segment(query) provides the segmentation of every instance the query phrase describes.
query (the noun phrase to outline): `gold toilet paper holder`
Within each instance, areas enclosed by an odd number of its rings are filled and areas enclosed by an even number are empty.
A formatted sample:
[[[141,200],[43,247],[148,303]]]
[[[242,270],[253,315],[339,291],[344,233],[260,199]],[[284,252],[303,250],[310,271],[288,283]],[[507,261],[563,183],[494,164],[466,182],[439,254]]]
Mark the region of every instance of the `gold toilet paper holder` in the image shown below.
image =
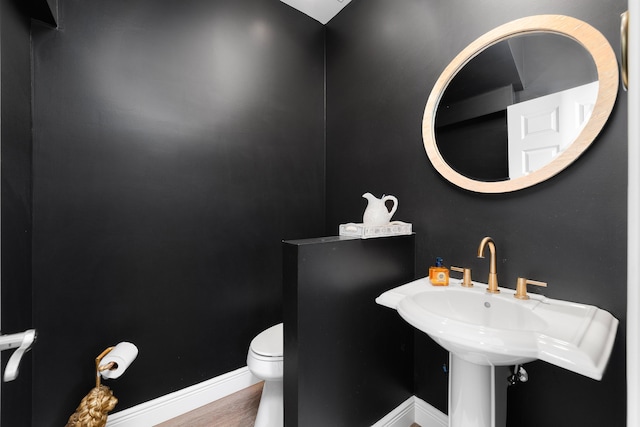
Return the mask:
[[[113,361],[108,363],[104,365],[100,365],[100,363],[107,354],[113,350],[114,346],[111,346],[104,350],[100,355],[96,357],[95,361],[96,365],[96,387],[100,386],[101,377],[100,373],[107,370],[112,370],[117,369],[118,365],[117,363]]]
[[[96,427],[106,427],[108,412],[112,411],[118,403],[118,399],[114,396],[112,391],[106,386],[100,384],[100,372],[117,368],[117,363],[113,362],[100,366],[102,359],[115,347],[109,347],[102,352],[95,360],[96,366],[96,385],[82,400],[75,411],[70,417],[65,427],[81,427],[89,425]]]

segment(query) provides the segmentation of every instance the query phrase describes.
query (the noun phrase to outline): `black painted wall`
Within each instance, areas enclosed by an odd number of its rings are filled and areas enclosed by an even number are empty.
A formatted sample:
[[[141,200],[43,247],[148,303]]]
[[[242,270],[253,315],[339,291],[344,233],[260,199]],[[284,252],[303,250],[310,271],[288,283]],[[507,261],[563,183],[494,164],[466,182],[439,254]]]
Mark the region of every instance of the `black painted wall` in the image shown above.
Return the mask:
[[[474,256],[480,237],[491,234],[498,243],[501,285],[513,286],[518,275],[549,281],[548,296],[595,304],[610,311],[622,321],[611,362],[602,383],[538,362],[529,364],[530,382],[509,392],[509,425],[624,425],[625,402],[626,94],[620,91],[614,113],[598,140],[568,171],[537,187],[506,195],[476,195],[447,184],[429,165],[419,135],[422,111],[432,85],[446,64],[473,39],[505,21],[533,14],[560,13],[583,19],[602,31],[614,47],[618,45],[619,14],[627,7],[624,1],[471,2],[462,0],[354,1],[327,26],[327,151],[324,155],[323,98],[324,27],[283,4],[265,0],[137,1],[61,0],[51,15],[58,19],[59,30],[36,23],[33,33],[33,82],[29,81],[27,19],[2,1],[2,253],[3,331],[37,327],[41,335],[33,352],[33,423],[25,383],[31,378],[30,357],[22,367],[20,381],[3,387],[2,416],[20,420],[9,425],[62,425],[93,383],[93,358],[108,345],[127,339],[140,345],[140,359],[113,386],[122,409],[243,366],[248,342],[256,333],[281,318],[281,240],[336,233],[338,223],[356,220],[363,212],[362,192],[391,193],[401,198],[396,218],[412,222],[417,233],[418,275],[424,275],[435,256],[474,268],[475,279],[485,277],[488,267]],[[422,334],[416,333],[416,394],[446,411],[446,354]],[[31,115],[29,103],[33,83],[33,244],[31,238]],[[28,301],[33,291],[33,312]]]
[[[372,425],[413,395],[413,329],[393,311],[376,304],[374,299],[387,290],[413,280],[415,265],[415,235],[371,239],[339,237],[315,238],[283,242],[284,306],[284,405],[286,427],[343,427]]]
[[[119,399],[118,411],[244,366],[249,342],[259,331],[282,320],[281,239],[324,235],[324,106],[323,101],[324,27],[281,2],[268,0],[187,0],[178,2],[163,0],[67,0],[59,2],[59,30],[37,25],[33,32],[34,106],[33,322],[40,335],[34,351],[33,426],[62,426],[94,383],[94,358],[106,347],[127,339],[139,346],[139,357],[120,380],[107,382]]]
[[[7,334],[21,332],[32,327],[31,292],[31,211],[31,74],[30,51],[30,17],[23,1],[3,0],[0,4],[1,74],[1,107],[1,176],[1,234],[2,238],[1,269],[2,333]],[[28,352],[21,365],[18,378],[12,382],[2,384],[2,402],[0,408],[2,425],[11,426],[29,425],[31,417],[31,356]],[[8,350],[2,356],[4,366],[11,354]]]
[[[509,195],[479,195],[458,188],[443,180],[428,162],[420,136],[423,110],[433,84],[450,60],[469,43],[495,26],[524,16],[551,13],[570,15],[588,22],[604,34],[614,47],[619,46],[619,14],[626,9],[626,2],[589,0],[578,2],[552,0],[521,2],[506,0],[490,2],[418,0],[403,1],[371,0],[353,2],[327,25],[327,229],[361,217],[363,205],[360,195],[366,191],[396,195],[400,202],[395,219],[412,222],[416,234],[417,274],[424,277],[435,256],[442,256],[447,264],[471,267],[476,280],[486,280],[488,261],[476,259],[477,246],[484,235],[493,236],[497,243],[500,285],[513,288],[518,275],[550,282],[544,293],[550,297],[593,304],[612,312],[621,322],[611,360],[601,383],[541,362],[528,363],[529,382],[509,391],[509,427],[579,425],[584,426],[625,425],[625,406],[626,212],[627,166],[626,138],[626,93],[620,90],[613,115],[593,146],[572,167],[545,183]],[[416,395],[446,412],[447,379],[442,369],[447,354],[422,333],[416,333]]]

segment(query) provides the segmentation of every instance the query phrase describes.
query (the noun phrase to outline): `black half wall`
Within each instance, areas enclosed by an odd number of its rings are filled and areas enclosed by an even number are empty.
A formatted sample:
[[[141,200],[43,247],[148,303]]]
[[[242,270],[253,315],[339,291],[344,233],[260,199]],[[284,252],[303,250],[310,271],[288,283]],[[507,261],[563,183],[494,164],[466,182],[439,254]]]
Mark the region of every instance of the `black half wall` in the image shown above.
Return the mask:
[[[626,279],[627,101],[625,91],[619,90],[616,106],[605,128],[588,151],[564,172],[537,186],[511,194],[481,195],[457,188],[438,175],[425,154],[421,134],[424,107],[434,83],[449,62],[472,41],[493,28],[517,18],[541,14],[564,14],[583,20],[603,33],[615,50],[619,44],[620,15],[626,8],[626,1],[521,1],[415,0],[398,2],[383,0],[355,0],[327,24],[327,229],[361,218],[364,192],[395,195],[400,201],[394,219],[411,222],[416,235],[416,276],[425,276],[436,255],[444,258],[446,264],[472,268],[474,280],[486,281],[489,261],[476,258],[478,244],[484,236],[492,236],[497,243],[498,271],[501,286],[514,288],[518,276],[547,281],[550,286],[543,291],[548,297],[596,305],[610,312],[622,322],[608,367],[600,383],[539,361],[526,365],[530,380],[509,391],[508,425],[512,427],[625,425],[625,359]],[[416,332],[416,395],[446,413],[446,380],[441,370],[447,354],[424,334]]]
[[[245,366],[250,339],[267,327],[282,320],[282,239],[324,235],[324,27],[279,1],[188,0],[184,1],[66,0],[59,3],[59,30],[37,24],[33,31],[34,153],[33,323],[40,335],[34,350],[33,426],[62,426],[94,384],[94,358],[107,347],[122,341],[131,341],[139,347],[139,356],[120,379],[107,382],[119,400],[116,412]]]
[[[395,311],[375,303],[375,299],[384,292],[414,279],[414,261],[415,235],[391,237],[366,239],[347,237],[332,237],[287,241],[283,243],[284,263],[284,400],[285,426],[290,427],[343,427],[372,425],[413,395],[413,330]]]

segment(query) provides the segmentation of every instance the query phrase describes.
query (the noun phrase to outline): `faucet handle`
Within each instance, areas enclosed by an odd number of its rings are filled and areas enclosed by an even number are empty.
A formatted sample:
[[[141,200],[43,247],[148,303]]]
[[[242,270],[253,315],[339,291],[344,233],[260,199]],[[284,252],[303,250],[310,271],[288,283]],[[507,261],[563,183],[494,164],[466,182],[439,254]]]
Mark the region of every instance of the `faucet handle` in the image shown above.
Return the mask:
[[[450,269],[454,271],[461,272],[463,273],[463,277],[461,286],[466,287],[473,287],[473,284],[471,280],[471,270],[472,269],[459,267],[451,266]]]
[[[527,294],[527,285],[529,284],[542,287],[547,287],[547,283],[539,281],[527,279],[526,278],[518,277],[517,282],[516,288],[516,292],[514,295],[515,298],[523,300],[528,300],[529,296]]]

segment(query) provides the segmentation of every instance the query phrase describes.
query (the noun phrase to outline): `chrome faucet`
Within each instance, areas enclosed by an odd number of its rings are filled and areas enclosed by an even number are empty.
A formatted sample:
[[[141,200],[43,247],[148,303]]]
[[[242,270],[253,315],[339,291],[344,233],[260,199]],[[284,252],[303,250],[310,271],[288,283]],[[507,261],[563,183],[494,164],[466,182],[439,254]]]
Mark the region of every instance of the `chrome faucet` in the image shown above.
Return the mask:
[[[495,243],[491,237],[486,237],[482,239],[478,248],[478,258],[484,258],[484,248],[488,245],[490,252],[491,257],[490,260],[490,270],[488,278],[488,285],[487,292],[492,293],[499,293],[497,275],[497,269],[496,252]]]

